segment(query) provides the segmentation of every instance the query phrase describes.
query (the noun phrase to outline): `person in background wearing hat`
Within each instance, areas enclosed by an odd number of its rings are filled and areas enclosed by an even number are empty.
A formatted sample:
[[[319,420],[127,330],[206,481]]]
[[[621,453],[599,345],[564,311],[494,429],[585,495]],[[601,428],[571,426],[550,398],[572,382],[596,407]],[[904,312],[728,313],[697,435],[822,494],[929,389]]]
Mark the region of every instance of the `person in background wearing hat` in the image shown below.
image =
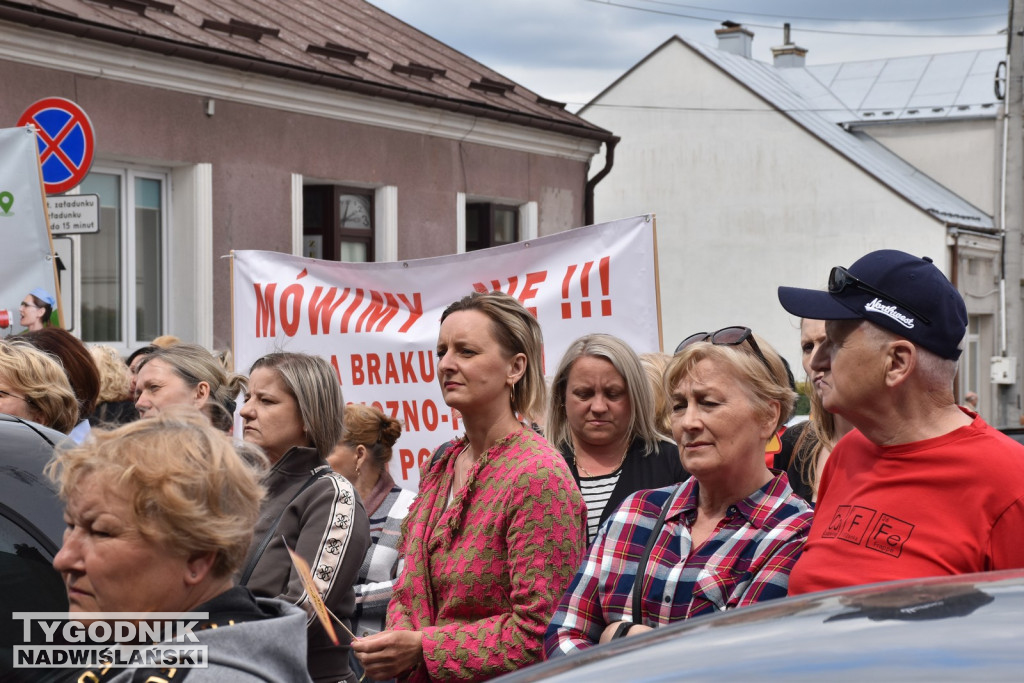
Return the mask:
[[[50,325],[51,315],[56,306],[56,299],[43,288],[35,288],[28,294],[20,304],[20,324],[30,331],[38,331]]]
[[[778,298],[789,314],[826,321],[826,339],[809,362],[825,409],[847,419],[856,429],[842,438],[836,445],[822,472],[814,521],[804,552],[789,578],[790,595],[898,579],[1024,567],[1024,448],[954,402],[953,384],[968,320],[964,299],[931,261],[891,249],[868,253],[848,268],[833,267],[826,291],[779,287]]]

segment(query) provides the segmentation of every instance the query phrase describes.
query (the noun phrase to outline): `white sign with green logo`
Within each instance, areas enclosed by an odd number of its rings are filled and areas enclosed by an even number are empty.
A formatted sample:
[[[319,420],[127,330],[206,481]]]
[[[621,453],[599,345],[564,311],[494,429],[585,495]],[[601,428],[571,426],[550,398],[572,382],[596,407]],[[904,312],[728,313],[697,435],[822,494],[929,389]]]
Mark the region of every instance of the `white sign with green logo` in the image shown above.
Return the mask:
[[[27,293],[38,287],[54,293],[58,299],[56,271],[47,224],[47,207],[41,179],[36,132],[30,127],[0,129],[0,246],[0,274],[0,309],[13,312],[14,329],[0,330],[0,337],[18,331],[17,314],[19,303]]]

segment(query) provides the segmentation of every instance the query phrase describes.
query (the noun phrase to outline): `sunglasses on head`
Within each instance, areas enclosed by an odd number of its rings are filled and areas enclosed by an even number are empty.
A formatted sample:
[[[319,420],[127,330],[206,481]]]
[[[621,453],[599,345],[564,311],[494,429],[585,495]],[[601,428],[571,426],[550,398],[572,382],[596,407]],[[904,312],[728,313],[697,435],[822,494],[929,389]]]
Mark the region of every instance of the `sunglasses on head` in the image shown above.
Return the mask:
[[[930,320],[918,311],[896,298],[869,285],[850,273],[846,268],[837,266],[831,270],[828,285],[828,291],[832,294],[839,294],[849,288],[857,289],[888,301],[908,311],[925,324],[930,324]]]
[[[700,342],[709,342],[714,345],[731,346],[738,346],[744,342],[748,342],[758,358],[768,370],[770,375],[774,374],[772,368],[757,343],[750,328],[739,326],[729,326],[712,333],[701,332],[690,335],[679,343],[675,350],[677,354],[690,345]]]

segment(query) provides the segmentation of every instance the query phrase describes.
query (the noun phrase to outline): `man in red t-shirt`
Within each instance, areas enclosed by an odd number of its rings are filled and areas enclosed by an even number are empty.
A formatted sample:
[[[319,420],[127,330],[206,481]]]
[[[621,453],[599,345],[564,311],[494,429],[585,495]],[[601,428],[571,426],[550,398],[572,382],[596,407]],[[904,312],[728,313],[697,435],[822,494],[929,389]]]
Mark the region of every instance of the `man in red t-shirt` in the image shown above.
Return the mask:
[[[790,594],[898,579],[1024,567],[1024,448],[954,402],[953,385],[968,318],[962,297],[931,260],[888,249],[867,254],[848,268],[832,268],[827,291],[779,287],[780,303],[791,315],[826,321],[826,340],[811,360],[812,378],[828,411],[841,415],[857,428],[837,443],[822,472],[815,517],[807,544],[789,579]]]

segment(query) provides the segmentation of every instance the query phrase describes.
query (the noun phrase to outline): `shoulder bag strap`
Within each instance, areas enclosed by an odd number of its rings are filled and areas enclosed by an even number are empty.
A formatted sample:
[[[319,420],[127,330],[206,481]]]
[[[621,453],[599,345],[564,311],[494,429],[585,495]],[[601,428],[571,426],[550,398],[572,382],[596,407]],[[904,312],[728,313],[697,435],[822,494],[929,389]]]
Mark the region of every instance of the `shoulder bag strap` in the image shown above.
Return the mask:
[[[450,440],[443,443],[439,446],[437,448],[432,455],[430,463],[430,467],[432,468],[440,458],[443,453],[452,445],[454,444],[455,440]]]
[[[250,559],[239,578],[238,585],[245,586],[256,566],[275,534],[277,528],[282,520],[285,513],[292,502],[316,481],[331,470],[330,466],[325,465],[315,468],[310,477],[282,509],[280,513],[268,530],[253,555]]]
[[[652,530],[642,555],[638,563],[636,573],[634,578],[632,608],[632,621],[638,624],[642,623],[641,614],[643,584],[647,565],[654,545],[664,524],[669,509],[676,495],[678,489],[674,488],[665,502]]]

